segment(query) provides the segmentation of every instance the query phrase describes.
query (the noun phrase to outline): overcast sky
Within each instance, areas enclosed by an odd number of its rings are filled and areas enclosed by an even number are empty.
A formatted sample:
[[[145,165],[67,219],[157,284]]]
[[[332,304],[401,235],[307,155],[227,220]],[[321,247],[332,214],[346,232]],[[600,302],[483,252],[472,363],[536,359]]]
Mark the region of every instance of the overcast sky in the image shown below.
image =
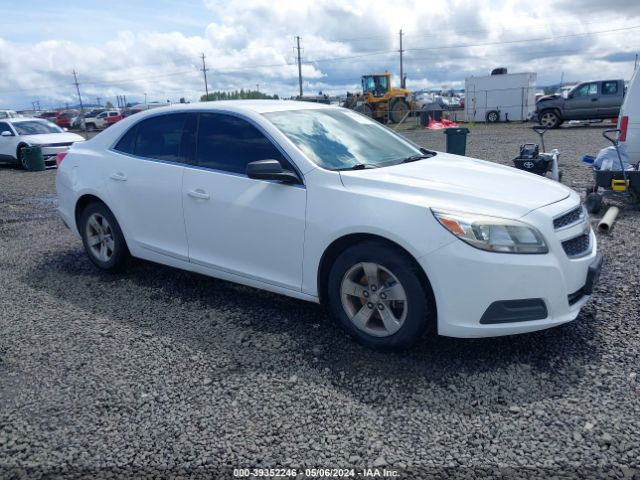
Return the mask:
[[[466,76],[488,74],[494,67],[505,66],[510,72],[537,71],[539,86],[565,81],[604,78],[631,78],[636,53],[640,51],[640,3],[636,0],[484,0],[404,0],[400,1],[354,0],[264,0],[240,1],[204,0],[67,0],[63,1],[25,0],[3,3],[0,19],[0,108],[30,109],[33,100],[39,100],[42,107],[77,103],[72,71],[76,69],[84,101],[95,103],[96,97],[116,103],[116,95],[126,95],[128,101],[143,101],[145,92],[149,101],[177,101],[181,96],[195,102],[204,92],[200,54],[206,55],[209,90],[256,89],[285,97],[298,93],[298,73],[295,61],[295,35],[301,36],[305,93],[343,94],[358,89],[361,74],[389,70],[399,83],[399,29],[404,30],[405,72],[409,89],[454,87],[463,89]]]

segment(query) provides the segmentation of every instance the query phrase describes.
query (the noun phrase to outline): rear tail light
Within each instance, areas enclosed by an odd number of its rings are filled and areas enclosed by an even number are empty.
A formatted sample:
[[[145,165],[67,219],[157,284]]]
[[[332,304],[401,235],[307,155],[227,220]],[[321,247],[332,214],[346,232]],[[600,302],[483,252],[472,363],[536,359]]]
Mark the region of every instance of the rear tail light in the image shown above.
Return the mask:
[[[61,152],[56,154],[56,167],[59,168],[62,162],[68,153],[69,152]]]
[[[629,120],[628,116],[624,116],[621,118],[620,125],[620,134],[618,139],[623,142],[626,141],[626,138],[628,126],[628,120]]]

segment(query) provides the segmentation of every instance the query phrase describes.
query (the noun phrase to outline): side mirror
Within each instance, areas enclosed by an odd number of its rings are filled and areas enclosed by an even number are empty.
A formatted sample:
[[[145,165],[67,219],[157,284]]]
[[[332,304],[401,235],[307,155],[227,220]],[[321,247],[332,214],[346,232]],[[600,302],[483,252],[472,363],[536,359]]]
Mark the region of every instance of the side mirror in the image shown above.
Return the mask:
[[[5,137],[14,136],[12,132],[6,130],[1,132],[0,136]]]
[[[573,93],[568,93],[567,96],[568,99],[572,99],[574,97]]]
[[[283,169],[279,161],[275,160],[261,160],[249,163],[246,169],[246,173],[249,178],[264,180],[274,180],[289,184],[299,184],[301,183],[300,179],[296,173],[292,171]]]

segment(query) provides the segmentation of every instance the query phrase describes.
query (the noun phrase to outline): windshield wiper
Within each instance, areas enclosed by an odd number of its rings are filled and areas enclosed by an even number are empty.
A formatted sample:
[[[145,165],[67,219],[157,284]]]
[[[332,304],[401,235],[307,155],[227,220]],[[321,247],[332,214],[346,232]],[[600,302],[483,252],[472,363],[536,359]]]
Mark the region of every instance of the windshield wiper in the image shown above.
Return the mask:
[[[402,159],[401,163],[408,163],[420,160],[434,157],[436,154],[436,152],[432,152],[427,150],[423,150],[422,149],[423,153],[410,156],[403,159]]]
[[[337,169],[338,171],[353,170],[360,170],[372,168],[378,168],[378,166],[373,164],[363,163],[359,163],[352,166],[343,168]]]

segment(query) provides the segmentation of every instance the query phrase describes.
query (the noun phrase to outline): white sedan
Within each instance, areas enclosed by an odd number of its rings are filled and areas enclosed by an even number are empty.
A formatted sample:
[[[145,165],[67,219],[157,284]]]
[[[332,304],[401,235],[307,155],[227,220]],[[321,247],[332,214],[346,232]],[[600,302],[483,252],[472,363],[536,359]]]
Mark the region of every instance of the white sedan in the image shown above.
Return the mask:
[[[41,146],[45,164],[50,165],[54,164],[56,155],[62,152],[66,152],[73,143],[85,141],[82,136],[68,132],[47,120],[34,118],[8,118],[0,120],[0,161],[5,162],[16,163],[26,169],[27,167],[23,153],[23,148],[31,146]]]
[[[360,342],[372,347],[401,347],[413,343],[426,331],[457,337],[482,337],[531,332],[574,320],[592,292],[602,264],[594,235],[577,193],[559,183],[506,166],[423,149],[368,118],[346,109],[316,104],[279,101],[231,101],[160,108],[129,117],[89,141],[74,145],[57,172],[58,209],[66,225],[81,237],[90,260],[101,269],[112,271],[123,267],[128,255],[306,300],[325,303],[345,329]]]

